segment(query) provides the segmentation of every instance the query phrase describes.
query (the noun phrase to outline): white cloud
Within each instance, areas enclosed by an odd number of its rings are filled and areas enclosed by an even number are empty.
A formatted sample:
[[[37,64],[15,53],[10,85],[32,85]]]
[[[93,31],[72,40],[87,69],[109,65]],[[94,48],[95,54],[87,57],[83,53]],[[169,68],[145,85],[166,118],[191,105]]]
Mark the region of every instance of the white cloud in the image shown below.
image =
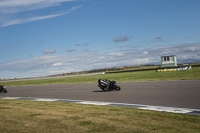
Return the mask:
[[[43,52],[43,54],[53,54],[57,51],[54,49],[44,49]]]
[[[149,53],[146,51],[144,51],[143,54],[146,55]]]
[[[56,14],[52,14],[40,16],[34,16],[27,18],[14,19],[10,19],[5,21],[1,24],[1,27],[4,27],[12,25],[21,24],[34,21],[42,20],[61,16],[68,14],[77,9],[81,8],[81,4],[80,6],[70,8],[70,9],[64,12]]]
[[[47,7],[60,5],[60,3],[64,2],[75,1],[77,0],[2,0],[4,1],[0,1],[0,8],[3,9],[14,9],[14,7],[16,12],[17,12],[22,10],[23,7],[24,10],[22,11],[27,10],[42,8]],[[21,10],[20,9],[21,7]]]
[[[51,65],[51,66],[55,67],[64,65],[63,64],[63,62],[57,62],[59,63],[55,63]]]
[[[75,49],[67,49],[66,52],[75,52],[77,50]]]
[[[114,38],[114,42],[117,43],[121,42],[128,41],[132,38],[131,37],[125,36],[123,37],[116,37]]]
[[[9,7],[18,6],[27,5],[31,5],[37,3],[51,2],[60,1],[58,0],[50,0],[52,1],[46,0],[2,0],[4,1],[0,1],[0,7]],[[59,0],[62,1],[64,0]],[[70,0],[66,0],[68,1]]]
[[[105,59],[107,58],[103,56],[99,56],[101,57],[98,57],[98,59]]]
[[[107,53],[101,53],[89,51],[87,52],[74,53],[69,55],[52,55],[36,57],[28,60],[20,60],[9,62],[0,63],[0,77],[3,78],[5,77],[14,78],[18,75],[18,77],[24,77],[45,76],[55,74],[65,73],[70,72],[82,71],[101,68],[115,67],[118,66],[137,65],[153,63],[160,63],[160,58],[165,52],[165,55],[176,55],[178,60],[178,61],[183,60],[193,59],[200,60],[200,44],[182,44],[180,45],[173,45],[162,47],[158,47],[144,50],[146,51],[132,50],[130,49],[126,51],[113,52]],[[196,50],[192,52],[188,52],[188,49]]]
[[[44,14],[42,9],[52,7],[60,6],[65,2],[74,1],[78,1],[76,0],[1,0],[0,3],[0,23],[0,27],[4,27],[12,25],[21,24],[29,22],[47,19],[62,16],[70,13],[73,11],[78,9],[82,7],[81,5],[77,6],[75,6],[67,10],[63,11],[59,11],[59,9],[54,13],[52,13],[44,15]],[[40,10],[40,14],[43,14],[43,15],[35,15],[33,11],[38,11],[36,10]],[[29,12],[32,11],[31,13]],[[30,17],[27,17],[28,16]]]
[[[198,51],[200,52],[200,44],[197,44],[197,46],[185,47],[184,50],[186,52],[197,52],[195,51],[199,52]]]
[[[17,24],[25,23],[25,20],[19,19],[15,19],[13,20],[9,20],[5,22],[0,26],[3,27],[4,27]]]

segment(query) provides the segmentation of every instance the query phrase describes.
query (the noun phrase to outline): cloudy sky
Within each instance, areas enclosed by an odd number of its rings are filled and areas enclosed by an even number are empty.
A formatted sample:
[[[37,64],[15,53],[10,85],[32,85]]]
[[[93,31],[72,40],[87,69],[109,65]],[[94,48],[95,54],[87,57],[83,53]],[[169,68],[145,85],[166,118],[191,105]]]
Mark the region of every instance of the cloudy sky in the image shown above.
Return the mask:
[[[17,78],[41,76],[64,73],[119,66],[147,64],[160,62],[160,56],[167,55],[177,55],[178,60],[188,60],[189,59],[200,60],[200,0],[0,0],[0,46],[1,50],[0,59],[0,79],[11,78]]]

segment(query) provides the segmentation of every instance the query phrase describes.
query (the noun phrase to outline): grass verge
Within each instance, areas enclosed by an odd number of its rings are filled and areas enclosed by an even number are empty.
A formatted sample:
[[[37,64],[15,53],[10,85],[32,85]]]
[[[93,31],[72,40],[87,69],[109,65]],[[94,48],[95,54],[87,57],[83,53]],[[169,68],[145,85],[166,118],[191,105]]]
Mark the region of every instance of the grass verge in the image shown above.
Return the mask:
[[[194,67],[193,70],[182,71],[162,72],[155,72],[155,70],[147,71],[128,72],[116,73],[111,73],[103,75],[82,76],[76,77],[55,78],[51,79],[44,79],[32,80],[20,81],[16,81],[2,82],[1,84],[5,85],[6,86],[13,86],[32,85],[39,85],[58,84],[62,84],[81,83],[96,83],[98,79],[106,79],[115,80],[118,82],[137,81],[147,81],[166,80],[183,80],[200,79],[200,67]]]
[[[74,133],[78,132],[121,132],[158,133],[156,132],[174,133],[181,132],[196,133],[200,131],[200,116],[196,116],[180,114],[176,114],[164,112],[159,112],[153,111],[143,110],[132,108],[117,107],[107,106],[85,105],[72,103],[52,102],[45,102],[22,100],[14,100],[0,99],[0,125],[1,133],[14,132],[18,132],[22,133],[27,132],[57,132],[55,133],[64,132],[70,132]]]

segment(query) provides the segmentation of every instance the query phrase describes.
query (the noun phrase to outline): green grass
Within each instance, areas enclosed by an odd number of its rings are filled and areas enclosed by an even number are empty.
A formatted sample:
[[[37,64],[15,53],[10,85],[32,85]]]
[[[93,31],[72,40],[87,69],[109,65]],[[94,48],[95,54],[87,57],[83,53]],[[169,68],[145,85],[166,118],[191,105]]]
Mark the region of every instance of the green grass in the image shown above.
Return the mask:
[[[1,133],[16,132],[14,133],[35,132],[50,133],[70,132],[75,133],[100,132],[131,133],[129,132],[138,133],[159,133],[163,132],[168,133],[198,133],[200,130],[200,116],[196,116],[181,114],[176,114],[172,113],[143,110],[132,108],[117,107],[109,106],[105,106],[85,105],[72,103],[52,102],[45,102],[22,100],[12,100],[0,99],[0,129]]]
[[[194,67],[193,70],[182,71],[162,72],[156,72],[155,70],[147,71],[128,72],[118,73],[111,73],[103,75],[82,76],[76,77],[55,78],[51,79],[42,79],[34,80],[18,81],[14,81],[0,83],[3,84],[6,86],[13,86],[32,85],[39,85],[58,84],[62,84],[81,83],[96,83],[98,79],[106,79],[115,80],[118,82],[137,81],[147,81],[166,80],[183,80],[200,79],[200,67]]]
[[[153,111],[143,110],[132,108],[105,106],[85,105],[72,103],[52,102],[44,102],[21,100],[10,100],[0,99],[0,129],[1,133],[14,132],[18,133],[29,132],[57,132],[55,133],[64,132],[74,132],[72,133],[81,132],[119,132],[156,133],[160,132],[171,133],[183,132],[190,133],[198,133],[200,130],[200,116],[196,116]],[[2,82],[6,86],[36,85],[58,84],[81,83],[96,83],[99,78],[105,79],[116,80],[117,82],[136,81],[144,81],[167,80],[183,80],[200,79],[200,67],[195,67],[190,71],[163,72],[147,71],[129,72],[117,73],[113,73],[102,75],[100,75],[77,77],[59,78],[34,80],[18,81]]]

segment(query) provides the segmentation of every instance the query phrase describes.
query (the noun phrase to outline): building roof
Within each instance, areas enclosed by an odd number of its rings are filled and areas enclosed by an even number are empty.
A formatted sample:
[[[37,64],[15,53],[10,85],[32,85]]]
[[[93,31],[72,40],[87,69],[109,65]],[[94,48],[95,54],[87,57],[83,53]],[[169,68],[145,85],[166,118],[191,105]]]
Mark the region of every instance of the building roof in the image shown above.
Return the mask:
[[[163,57],[168,57],[177,56],[175,55],[169,55],[165,56],[160,56]]]

